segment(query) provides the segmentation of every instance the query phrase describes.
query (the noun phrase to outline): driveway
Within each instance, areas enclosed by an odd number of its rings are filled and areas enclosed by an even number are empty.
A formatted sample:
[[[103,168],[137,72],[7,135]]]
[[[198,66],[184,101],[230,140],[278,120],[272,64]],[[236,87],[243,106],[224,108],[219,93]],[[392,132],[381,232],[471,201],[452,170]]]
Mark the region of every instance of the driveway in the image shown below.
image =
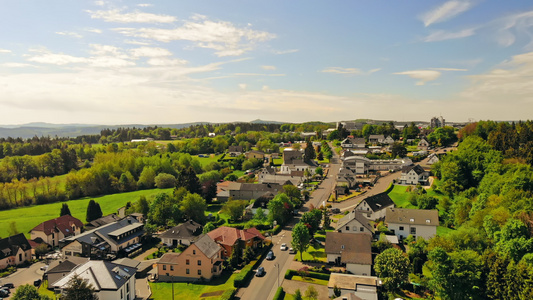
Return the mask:
[[[15,287],[14,289],[11,289],[10,297],[5,299],[10,299],[20,285],[28,284],[33,285],[33,282],[38,279],[42,279],[44,271],[40,270],[40,267],[45,266],[45,262],[37,262],[28,267],[24,268],[20,268],[14,273],[6,277],[0,279],[0,285],[7,283],[13,283]]]

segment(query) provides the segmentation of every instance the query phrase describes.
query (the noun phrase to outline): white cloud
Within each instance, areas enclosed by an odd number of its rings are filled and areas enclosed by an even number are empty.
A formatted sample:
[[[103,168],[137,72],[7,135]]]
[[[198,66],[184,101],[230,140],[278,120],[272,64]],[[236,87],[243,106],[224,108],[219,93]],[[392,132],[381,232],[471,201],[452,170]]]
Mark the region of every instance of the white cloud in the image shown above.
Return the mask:
[[[267,70],[276,70],[276,68],[277,67],[268,65],[265,65],[261,66],[262,69]]]
[[[0,53],[10,53],[13,51],[5,49],[0,49]]]
[[[73,64],[78,63],[87,63],[87,58],[77,57],[60,53],[42,53],[31,57],[27,59],[28,61],[40,63],[44,64],[61,65]]]
[[[287,76],[284,74],[271,74],[253,73],[236,73],[232,75],[239,76],[263,76],[274,77],[278,77]]]
[[[82,38],[83,36],[77,33],[73,32],[56,32],[56,34],[61,35],[68,36],[76,38]]]
[[[157,58],[151,58],[146,62],[150,65],[155,66],[176,66],[188,64],[186,60],[177,59],[163,58],[159,57]]]
[[[427,82],[435,80],[440,77],[441,74],[442,73],[434,70],[410,70],[412,71],[407,71],[394,73],[392,74],[401,75],[406,75],[412,78],[420,80],[421,81],[416,82],[416,85],[423,85]]]
[[[498,19],[489,24],[490,29],[496,31],[496,42],[502,46],[507,47],[515,43],[517,39],[517,36],[525,36],[528,41],[525,48],[529,50],[533,50],[533,11],[528,11],[504,17],[505,18]]]
[[[127,59],[131,57],[125,53],[122,49],[114,46],[108,45],[94,44],[90,44],[91,49],[90,53],[95,56],[111,56],[116,57],[122,59]]]
[[[170,56],[173,54],[169,50],[161,48],[149,47],[142,47],[134,49],[130,50],[130,51],[134,57],[161,57]]]
[[[468,10],[473,7],[473,3],[470,1],[463,1],[451,0],[453,1],[448,1],[432,10],[425,13],[420,17],[426,27],[432,24],[443,22],[448,20]]]
[[[247,28],[239,28],[229,22],[221,21],[216,22],[204,19],[198,20],[186,21],[183,26],[174,29],[152,28],[119,28],[113,29],[116,31],[127,36],[151,39],[162,42],[168,42],[180,40],[192,41],[196,47],[205,48],[216,50],[215,54],[220,57],[227,56],[237,56],[253,49],[256,42],[263,42],[275,38],[275,35],[264,31],[258,31]]]
[[[89,28],[85,29],[85,31],[94,33],[101,34],[102,32],[102,30],[95,28]]]
[[[136,6],[143,7],[152,7],[153,5],[154,4],[141,3],[143,4],[139,4]]]
[[[372,69],[367,72],[370,74],[377,72],[381,70],[381,68],[374,68],[376,69]]]
[[[434,32],[427,36],[423,38],[423,41],[428,42],[434,42],[455,39],[463,38],[471,36],[475,34],[475,29],[473,28],[469,28],[456,32],[451,32],[443,30],[434,31]]]
[[[104,6],[105,4],[105,2],[103,1],[94,1],[94,4],[98,6]]]
[[[242,84],[238,84],[239,88],[242,90],[246,90],[247,86],[247,84],[241,83]]]
[[[299,52],[299,49],[290,49],[288,50],[277,50],[273,51],[274,54],[278,54],[278,55],[294,53]]]
[[[323,69],[321,72],[327,73],[344,74],[360,74],[362,73],[360,69],[354,68],[333,67],[332,67],[328,67],[330,68]]]
[[[269,86],[265,85],[263,85],[262,88],[263,91],[269,90],[271,88]]]
[[[138,12],[138,11],[130,13],[122,13],[121,10],[115,9],[104,11],[105,10],[93,11],[87,11],[93,19],[102,19],[107,22],[126,23],[172,23],[177,20],[175,17],[167,15],[161,15],[148,13]]]
[[[147,42],[145,42],[134,40],[125,40],[124,43],[129,44],[138,45],[147,46],[151,44]]]
[[[3,63],[5,64],[1,64],[1,66],[11,68],[16,68],[31,67],[35,67],[34,65],[23,63]]]
[[[431,68],[429,69],[440,71],[469,71],[466,69],[450,68]]]

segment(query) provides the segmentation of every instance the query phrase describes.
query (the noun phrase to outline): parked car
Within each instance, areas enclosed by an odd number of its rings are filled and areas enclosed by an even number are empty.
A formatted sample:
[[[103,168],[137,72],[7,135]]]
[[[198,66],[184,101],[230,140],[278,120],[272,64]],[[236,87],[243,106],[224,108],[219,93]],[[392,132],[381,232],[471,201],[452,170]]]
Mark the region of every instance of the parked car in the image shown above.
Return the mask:
[[[289,249],[289,254],[296,254],[296,251],[292,248]]]
[[[341,213],[340,209],[338,208],[333,208],[332,207],[331,212],[337,214]]]
[[[281,243],[280,250],[285,251],[288,249],[287,245],[288,244],[284,243],[282,245]]]
[[[10,293],[9,289],[5,288],[1,288],[3,289],[0,289],[0,297],[8,297]]]
[[[274,255],[272,251],[269,251],[267,254],[266,259],[268,260],[272,260],[274,259]]]
[[[40,267],[40,270],[44,271],[48,271],[47,270],[49,266],[47,265]]]
[[[3,285],[3,287],[7,287],[9,289],[13,289],[14,288],[14,284],[12,283],[7,283]]]
[[[41,279],[38,279],[34,281],[34,286],[39,287],[41,284]]]
[[[259,267],[256,272],[256,276],[259,277],[264,276],[265,274],[265,272],[264,267]]]

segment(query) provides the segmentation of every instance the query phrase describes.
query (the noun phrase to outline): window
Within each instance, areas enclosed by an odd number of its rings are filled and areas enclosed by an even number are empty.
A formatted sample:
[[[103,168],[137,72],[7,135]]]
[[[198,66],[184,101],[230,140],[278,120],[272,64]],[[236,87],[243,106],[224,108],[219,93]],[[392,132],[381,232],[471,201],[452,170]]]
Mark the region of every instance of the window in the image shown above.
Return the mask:
[[[189,265],[190,264],[190,260],[188,259],[186,259],[186,265]]]
[[[173,271],[174,270],[173,266],[170,266],[170,270]]]
[[[193,255],[197,254],[196,253],[195,249],[194,251],[193,249]]]
[[[404,228],[403,226],[399,226],[399,230],[402,230],[403,232]]]
[[[364,228],[362,227],[360,227],[360,232],[363,232],[364,230]]]
[[[347,227],[346,225],[346,230],[349,231],[350,230],[348,225]]]
[[[410,230],[410,234],[414,234],[412,235],[416,234],[416,228],[415,227],[411,227]]]
[[[201,270],[198,270],[198,275],[201,275]]]
[[[166,265],[163,265],[163,270],[166,270]]]
[[[120,290],[120,298],[123,299],[123,290]]]
[[[197,263],[200,267],[201,265],[201,260],[198,260]]]
[[[186,274],[190,274],[190,270],[188,269],[186,269]]]

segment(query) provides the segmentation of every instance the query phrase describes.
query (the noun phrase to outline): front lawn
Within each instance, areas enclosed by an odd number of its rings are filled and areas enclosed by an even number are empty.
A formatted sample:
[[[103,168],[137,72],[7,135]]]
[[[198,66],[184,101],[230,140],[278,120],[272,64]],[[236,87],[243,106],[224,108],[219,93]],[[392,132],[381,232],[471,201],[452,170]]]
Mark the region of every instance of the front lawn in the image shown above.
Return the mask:
[[[308,251],[303,252],[303,260],[306,261],[318,261],[327,263],[327,256],[325,252],[325,247],[318,243],[312,243],[307,250]],[[300,261],[300,252],[298,251],[295,255],[295,259],[296,261]],[[321,237],[317,237],[317,240],[321,240],[323,238]]]
[[[410,193],[406,191],[408,187],[409,186],[395,185],[393,189],[389,192],[389,196],[393,201],[398,208],[403,208],[416,209],[417,207],[413,205],[409,202],[409,197]]]
[[[301,281],[301,282],[317,284],[321,285],[328,286],[328,284],[329,280],[325,280],[308,277],[303,277],[296,275],[294,276],[293,276],[291,280]]]
[[[224,271],[221,277],[214,279],[209,282],[199,283],[187,283],[183,282],[167,283],[163,282],[153,283],[149,283],[152,291],[152,295],[151,299],[157,300],[159,299],[164,300],[173,299],[172,294],[172,285],[174,285],[174,299],[200,299],[210,300],[219,299],[220,295],[208,297],[201,297],[202,294],[208,293],[219,294],[217,292],[229,290],[234,288],[233,285],[236,274],[232,274],[228,271]]]

